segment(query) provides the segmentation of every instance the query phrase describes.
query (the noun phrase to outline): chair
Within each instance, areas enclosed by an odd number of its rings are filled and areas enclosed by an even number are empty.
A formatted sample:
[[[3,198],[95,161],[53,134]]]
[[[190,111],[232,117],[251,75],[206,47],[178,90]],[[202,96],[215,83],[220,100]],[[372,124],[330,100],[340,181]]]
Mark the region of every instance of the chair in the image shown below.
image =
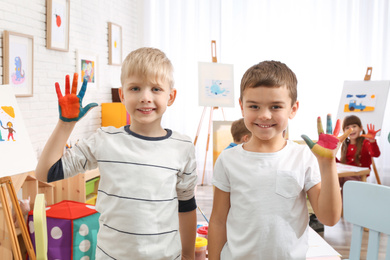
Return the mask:
[[[36,260],[47,260],[48,245],[47,230],[46,219],[46,215],[45,198],[44,194],[37,194],[35,200],[33,212],[33,218],[35,234]]]
[[[380,239],[380,234],[382,233],[387,235],[387,239],[386,260],[390,260],[390,187],[382,185],[356,181],[347,181],[344,186],[343,196],[344,204],[344,216],[345,220],[353,224],[352,236],[349,259],[353,260],[360,259],[360,255],[363,232],[363,228],[365,227],[369,229],[369,238],[367,252],[367,259],[378,259],[378,255]]]
[[[374,157],[371,157],[372,164],[372,168],[375,174],[376,179],[378,184],[381,184],[381,182],[376,166],[374,159]]]

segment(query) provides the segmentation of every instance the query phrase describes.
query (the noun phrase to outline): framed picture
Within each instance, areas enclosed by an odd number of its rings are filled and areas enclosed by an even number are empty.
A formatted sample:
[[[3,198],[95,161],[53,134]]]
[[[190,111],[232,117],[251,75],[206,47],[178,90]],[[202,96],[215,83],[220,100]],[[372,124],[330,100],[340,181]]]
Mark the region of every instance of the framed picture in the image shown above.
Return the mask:
[[[77,51],[76,66],[77,72],[79,75],[79,82],[83,82],[84,78],[86,78],[88,82],[88,89],[97,87],[99,73],[98,72],[98,56],[97,54],[79,50]]]
[[[4,84],[8,84],[12,86],[15,96],[20,97],[28,97],[33,96],[33,53],[34,45],[33,36],[9,31],[4,31],[3,40],[3,53],[4,63],[3,68]]]
[[[121,65],[122,61],[122,27],[118,25],[110,22],[108,23],[109,31],[109,35],[108,33],[109,39],[109,65]]]
[[[199,102],[199,106],[214,107],[234,107],[234,98],[233,65],[216,63],[199,62],[198,64]]]
[[[69,49],[69,31],[70,9],[70,0],[47,0],[47,24],[46,22],[47,30],[47,48],[50,49],[67,52]]]

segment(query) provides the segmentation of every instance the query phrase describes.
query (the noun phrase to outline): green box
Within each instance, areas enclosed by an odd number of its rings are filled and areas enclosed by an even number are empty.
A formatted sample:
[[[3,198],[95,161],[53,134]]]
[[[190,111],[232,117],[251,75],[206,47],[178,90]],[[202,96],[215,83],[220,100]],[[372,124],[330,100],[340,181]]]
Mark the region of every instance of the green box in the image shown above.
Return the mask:
[[[95,188],[95,184],[100,178],[101,177],[97,177],[95,178],[90,180],[86,182],[86,196],[87,196],[92,193],[94,192]]]

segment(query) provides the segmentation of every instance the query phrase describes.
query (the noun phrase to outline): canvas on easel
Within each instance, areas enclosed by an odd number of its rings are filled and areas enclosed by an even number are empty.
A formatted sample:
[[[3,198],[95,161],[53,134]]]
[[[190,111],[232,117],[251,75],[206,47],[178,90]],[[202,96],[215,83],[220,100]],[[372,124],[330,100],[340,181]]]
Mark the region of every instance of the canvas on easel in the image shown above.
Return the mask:
[[[25,127],[24,122],[15,97],[12,87],[8,85],[0,85],[0,149],[1,153],[0,160],[0,177],[9,176],[32,171],[35,170],[37,163],[36,156],[31,144],[30,139]]]
[[[363,128],[367,130],[367,124],[371,124],[375,125],[375,129],[381,129],[383,121],[390,84],[390,81],[366,81],[345,81],[344,84],[337,114],[337,119],[343,120],[345,116],[353,115],[357,116],[361,119]],[[381,132],[378,132],[378,137]]]
[[[233,65],[229,64],[212,63],[204,62],[199,62],[198,64],[199,102],[199,106],[212,107],[234,107],[234,98]]]

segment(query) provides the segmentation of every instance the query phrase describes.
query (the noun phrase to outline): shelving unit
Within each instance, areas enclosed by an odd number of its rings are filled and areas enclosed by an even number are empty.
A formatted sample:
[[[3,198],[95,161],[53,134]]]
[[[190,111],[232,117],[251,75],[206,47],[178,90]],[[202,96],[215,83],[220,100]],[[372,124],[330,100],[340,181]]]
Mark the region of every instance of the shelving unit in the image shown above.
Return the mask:
[[[87,195],[86,189],[87,182],[93,180],[101,175],[98,169],[93,170],[87,171],[83,174],[79,174],[73,177],[54,182],[52,183],[55,187],[54,192],[54,203],[57,203],[63,200],[71,200],[85,203],[93,197]],[[97,194],[97,188],[99,183],[99,179],[94,182],[94,193]]]

